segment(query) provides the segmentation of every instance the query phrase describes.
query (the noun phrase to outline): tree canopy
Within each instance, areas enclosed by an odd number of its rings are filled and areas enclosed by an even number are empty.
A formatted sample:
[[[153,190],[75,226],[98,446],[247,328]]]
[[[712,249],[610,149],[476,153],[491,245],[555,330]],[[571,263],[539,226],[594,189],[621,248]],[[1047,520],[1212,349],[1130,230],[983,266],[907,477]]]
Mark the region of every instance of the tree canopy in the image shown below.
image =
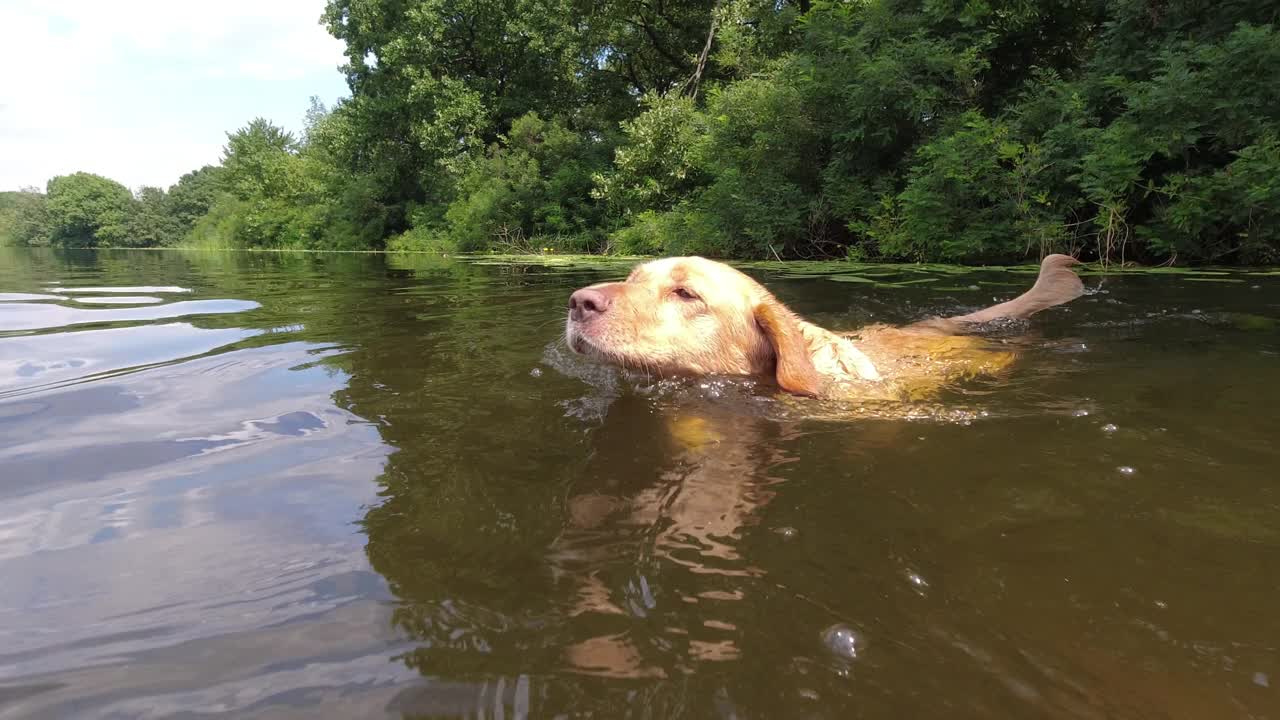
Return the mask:
[[[330,109],[313,101],[300,137],[260,118],[229,134],[221,164],[191,172],[166,192],[149,187],[134,194],[103,178],[81,174],[51,180],[45,193],[13,193],[0,203],[0,241],[84,246],[195,244],[232,247],[365,248],[463,250],[552,248],[593,252],[696,253],[725,257],[821,257],[968,262],[1013,260],[1057,251],[1110,260],[1259,263],[1280,261],[1280,6],[1259,0],[1038,0],[1011,2],[960,0],[606,0],[330,0],[321,21],[346,45],[349,97]]]

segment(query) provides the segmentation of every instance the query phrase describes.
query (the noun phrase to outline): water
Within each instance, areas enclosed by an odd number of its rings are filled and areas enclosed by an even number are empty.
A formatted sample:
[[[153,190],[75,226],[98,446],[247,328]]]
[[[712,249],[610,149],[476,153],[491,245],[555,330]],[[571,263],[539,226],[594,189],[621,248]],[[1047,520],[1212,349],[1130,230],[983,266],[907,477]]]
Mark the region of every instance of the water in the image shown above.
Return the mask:
[[[969,384],[901,415],[842,417],[774,396],[766,385],[733,380],[647,381],[584,364],[558,345],[568,291],[625,269],[408,256],[0,251],[0,718],[317,717],[1280,718],[1278,408],[1280,404],[1280,276],[1256,274],[1090,276],[1091,294],[1018,330],[1028,351],[1012,377]],[[832,282],[827,267],[751,269],[795,309],[830,328],[912,319],[1004,299],[1032,280],[1026,273],[866,270],[862,282]]]

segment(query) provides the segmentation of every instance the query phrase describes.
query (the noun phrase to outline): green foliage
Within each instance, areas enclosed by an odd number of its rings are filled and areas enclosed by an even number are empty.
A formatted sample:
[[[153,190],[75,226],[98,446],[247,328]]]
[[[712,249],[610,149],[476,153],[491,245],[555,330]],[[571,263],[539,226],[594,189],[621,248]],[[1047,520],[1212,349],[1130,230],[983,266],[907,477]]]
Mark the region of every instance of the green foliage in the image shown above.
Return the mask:
[[[179,221],[171,211],[167,194],[161,189],[153,187],[143,187],[136,195],[126,217],[127,235],[118,245],[125,247],[145,247],[172,246],[181,239],[182,231]]]
[[[606,201],[612,214],[624,222],[633,215],[650,210],[669,210],[701,184],[694,156],[694,149],[702,134],[704,115],[698,111],[692,98],[651,94],[644,98],[646,112],[621,124],[625,140],[616,150],[612,169],[596,176],[595,196]]]
[[[716,257],[726,257],[730,254],[724,245],[727,235],[717,223],[717,218],[705,212],[683,205],[672,212],[662,213],[646,211],[637,215],[634,222],[613,233],[610,239],[610,249],[623,255],[680,255],[697,254]]]
[[[614,231],[615,243],[628,249],[666,252],[682,244],[707,252],[742,257],[819,255],[962,262],[1000,261],[1055,251],[1082,252],[1109,259],[1259,262],[1278,256],[1274,233],[1274,145],[1280,113],[1280,77],[1270,70],[1280,61],[1280,41],[1272,25],[1275,10],[1243,1],[1222,9],[1225,19],[1206,3],[1153,8],[1145,3],[1047,2],[1007,6],[937,1],[875,0],[863,3],[818,2],[797,20],[803,34],[772,46],[779,57],[743,59],[755,45],[740,38],[724,42],[725,63],[754,71],[710,91],[704,109],[654,101],[626,127],[626,140],[599,190],[630,226]],[[673,140],[659,153],[645,130],[665,131]]]
[[[1049,190],[1043,179],[1049,164],[1041,145],[1016,141],[1007,125],[971,111],[959,116],[957,128],[934,139],[917,152],[915,165],[902,192],[880,214],[870,233],[884,255],[922,260],[988,260],[1022,256],[1034,247],[1046,252],[1059,246],[1060,225],[1053,213]]]
[[[128,218],[134,198],[125,186],[101,176],[81,172],[53,178],[48,182],[46,193],[50,244],[65,247],[86,247],[122,245],[129,244]]]
[[[1129,0],[1041,0],[1011,3],[960,0],[628,0],[328,0],[324,21],[347,46],[349,98],[328,109],[313,99],[300,137],[260,118],[230,134],[221,163],[186,175],[166,193],[145,187],[136,195],[102,178],[80,174],[51,181],[48,196],[26,193],[0,201],[0,242],[298,248],[678,253],[747,258],[830,257],[882,260],[1005,262],[1060,250],[1109,260],[1254,263],[1280,260],[1280,72],[1280,16],[1274,3]]]
[[[167,207],[176,225],[176,240],[182,240],[202,217],[208,214],[219,194],[223,191],[225,170],[220,166],[205,166],[197,170],[184,174],[177,183],[170,187],[167,194]]]
[[[20,191],[0,193],[0,246],[39,246],[48,244],[50,236],[46,197],[35,188],[28,188]]]
[[[484,156],[468,162],[457,184],[457,199],[450,204],[444,218],[451,245],[461,251],[471,251],[495,245],[526,247],[534,237],[553,238],[558,249],[573,250],[591,249],[593,232],[602,225],[602,205],[592,197],[593,176],[608,163],[609,149],[601,139],[571,130],[558,120],[543,120],[533,112],[514,121],[510,131]]]
[[[1153,250],[1171,257],[1185,256],[1219,262],[1232,258],[1245,263],[1280,263],[1280,141],[1273,135],[1234,153],[1234,160],[1225,167],[1208,174],[1173,176],[1160,190],[1169,200],[1159,208],[1155,220],[1140,233]]]
[[[206,249],[218,249],[243,248],[242,239],[244,235],[242,228],[242,222],[248,211],[247,203],[239,200],[228,194],[223,194],[215,199],[207,213],[196,222],[186,239],[184,245],[195,248]]]

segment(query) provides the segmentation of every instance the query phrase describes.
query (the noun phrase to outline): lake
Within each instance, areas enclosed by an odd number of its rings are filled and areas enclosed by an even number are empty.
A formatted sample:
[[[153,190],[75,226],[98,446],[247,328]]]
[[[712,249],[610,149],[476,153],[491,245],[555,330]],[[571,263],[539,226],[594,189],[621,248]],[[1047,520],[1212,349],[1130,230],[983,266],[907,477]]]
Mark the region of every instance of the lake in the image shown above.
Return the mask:
[[[562,348],[564,308],[572,288],[625,274],[631,263],[413,255],[0,250],[0,718],[320,717],[873,718],[1280,718],[1280,421],[1280,273],[1088,273],[1089,295],[1001,334],[1023,352],[1012,375],[959,385],[932,403],[842,417],[740,379],[677,380],[629,376],[589,364]],[[1034,270],[763,263],[746,268],[801,314],[833,330],[969,309],[1014,296],[1034,280]]]

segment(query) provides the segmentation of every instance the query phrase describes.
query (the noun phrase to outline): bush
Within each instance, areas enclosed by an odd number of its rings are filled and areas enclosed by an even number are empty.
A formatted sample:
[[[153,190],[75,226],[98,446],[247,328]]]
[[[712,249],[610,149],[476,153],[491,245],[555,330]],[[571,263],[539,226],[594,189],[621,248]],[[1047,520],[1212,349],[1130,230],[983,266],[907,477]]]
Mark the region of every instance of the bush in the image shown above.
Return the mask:
[[[1016,140],[1007,125],[971,111],[961,116],[959,127],[921,147],[905,188],[878,216],[872,235],[878,242],[878,250],[884,256],[915,260],[988,260],[1024,256],[1035,248],[1041,255],[1065,249],[1065,239],[1051,202],[1044,175],[1049,163],[1041,146]]]
[[[582,249],[594,249],[603,219],[603,205],[592,196],[593,176],[607,161],[608,149],[601,140],[572,130],[559,120],[544,120],[531,112],[515,121],[509,133],[485,155],[466,164],[457,185],[457,198],[450,204],[443,218],[452,245],[463,252],[494,248],[526,249],[534,236],[576,238],[571,244]]]

